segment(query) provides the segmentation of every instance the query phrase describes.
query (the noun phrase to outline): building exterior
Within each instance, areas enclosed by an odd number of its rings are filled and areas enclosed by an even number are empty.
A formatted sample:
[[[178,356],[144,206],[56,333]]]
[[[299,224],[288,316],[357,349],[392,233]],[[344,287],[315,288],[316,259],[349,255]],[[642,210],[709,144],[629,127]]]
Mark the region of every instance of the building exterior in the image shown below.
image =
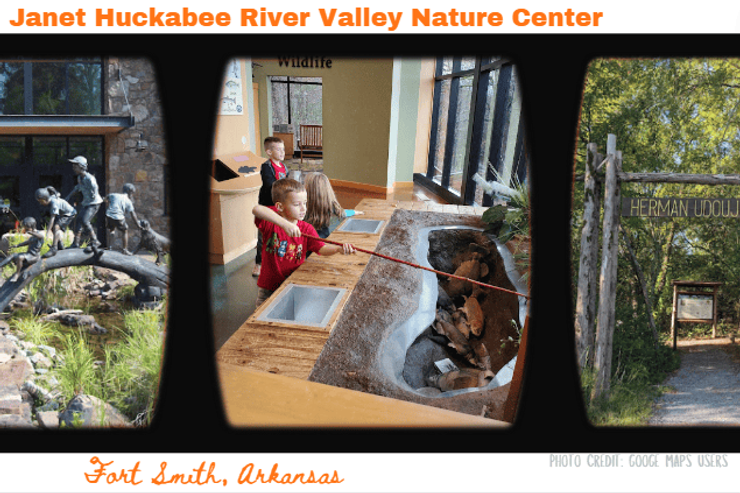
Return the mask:
[[[2,215],[2,228],[7,229],[18,218],[32,216],[42,221],[44,212],[34,199],[34,192],[38,187],[53,186],[65,197],[75,185],[75,179],[69,159],[82,154],[88,159],[89,172],[96,176],[101,195],[114,192],[120,193],[124,183],[130,182],[136,186],[134,201],[138,218],[149,220],[155,230],[169,237],[170,221],[168,171],[162,110],[154,67],[149,60],[141,58],[93,57],[72,57],[65,59],[40,59],[16,57],[0,59],[0,202],[9,203],[9,212]],[[101,207],[95,222],[99,238],[107,238],[104,229],[104,212]],[[138,244],[138,230],[130,223],[132,246]]]

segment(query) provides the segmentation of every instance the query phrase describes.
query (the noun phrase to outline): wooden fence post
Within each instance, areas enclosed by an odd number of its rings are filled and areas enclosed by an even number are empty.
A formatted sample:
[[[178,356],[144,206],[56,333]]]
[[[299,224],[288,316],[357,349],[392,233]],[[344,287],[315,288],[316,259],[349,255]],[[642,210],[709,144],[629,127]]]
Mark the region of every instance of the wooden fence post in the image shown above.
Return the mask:
[[[620,166],[621,152],[618,156],[616,149],[616,135],[609,134],[607,144],[607,157],[604,194],[604,214],[601,273],[599,287],[599,306],[597,318],[596,347],[594,365],[596,376],[592,396],[592,400],[609,393],[610,385],[613,335],[615,322],[616,281],[618,257],[618,241],[621,199],[620,186],[617,176]]]
[[[596,176],[596,168],[601,162],[603,158],[597,151],[597,144],[591,142],[587,147],[584,187],[584,203],[583,226],[581,232],[579,276],[578,281],[575,324],[576,338],[576,353],[580,371],[589,365],[589,361],[593,361],[594,353],[596,286],[598,263],[599,240],[598,236],[601,200],[600,196],[601,188]]]
[[[672,316],[671,317],[671,337],[673,341],[673,350],[675,351],[677,348],[677,329],[678,331],[677,322],[677,287],[674,282],[673,289]]]

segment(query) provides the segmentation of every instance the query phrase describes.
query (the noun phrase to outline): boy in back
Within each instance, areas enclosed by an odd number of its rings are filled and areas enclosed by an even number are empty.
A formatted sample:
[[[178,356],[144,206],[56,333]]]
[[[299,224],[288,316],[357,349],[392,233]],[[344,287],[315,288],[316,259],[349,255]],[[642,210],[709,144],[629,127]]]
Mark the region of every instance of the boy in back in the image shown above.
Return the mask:
[[[271,193],[272,186],[276,181],[287,177],[287,168],[283,162],[285,155],[285,146],[283,140],[277,137],[270,136],[264,139],[264,149],[269,159],[262,164],[260,172],[262,181],[262,185],[259,192],[258,200],[258,204],[269,207],[274,205]],[[260,232],[258,236],[257,250],[255,264],[251,275],[256,277],[260,275],[262,247],[264,240]]]
[[[315,252],[321,255],[333,255],[340,252],[347,254],[356,253],[352,244],[345,244],[341,246],[327,244],[321,241],[308,238],[301,235],[318,236],[314,227],[302,220],[306,214],[307,194],[305,188],[300,182],[290,179],[282,179],[275,182],[272,187],[272,199],[275,205],[271,206],[256,205],[252,211],[255,216],[255,223],[263,236],[262,268],[257,282],[258,292],[256,303],[257,307],[269,297],[291,273],[297,269],[305,260],[307,251]]]
[[[105,197],[104,202],[106,205],[106,225],[111,235],[114,235],[116,230],[121,231],[123,236],[123,246],[122,253],[129,255],[133,255],[128,249],[128,226],[126,220],[126,214],[129,214],[138,228],[139,222],[133,203],[132,197],[136,190],[135,186],[130,183],[125,183],[122,188],[122,193],[110,193]],[[112,250],[112,245],[109,245],[109,249]]]

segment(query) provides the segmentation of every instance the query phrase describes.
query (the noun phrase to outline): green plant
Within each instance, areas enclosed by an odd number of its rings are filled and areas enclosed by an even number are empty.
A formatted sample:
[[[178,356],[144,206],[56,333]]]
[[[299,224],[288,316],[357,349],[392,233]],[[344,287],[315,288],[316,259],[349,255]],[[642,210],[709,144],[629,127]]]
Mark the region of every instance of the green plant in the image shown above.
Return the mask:
[[[73,412],[73,419],[72,421],[71,428],[78,429],[82,428],[84,424],[84,420],[82,416],[82,413],[78,412]],[[67,426],[66,422],[61,422],[60,424],[60,428],[67,428]]]
[[[117,290],[116,295],[116,299],[119,301],[123,301],[127,299],[133,298],[135,294],[135,290],[136,284],[127,284],[122,286]]]
[[[64,273],[59,270],[55,270],[42,273],[26,286],[26,290],[33,302],[42,302],[48,305],[59,302],[68,295],[68,288],[65,282]]]
[[[515,343],[518,346],[521,342],[522,333],[518,323],[513,319],[511,319],[510,322],[512,326],[515,330],[517,334],[517,338],[515,339],[510,334],[507,338],[502,340],[501,349],[505,348],[506,345],[511,342]]]
[[[90,395],[102,395],[98,371],[96,370],[95,359],[91,348],[87,341],[86,336],[81,332],[65,335],[62,342],[63,347],[59,354],[63,363],[59,368],[57,373],[63,395],[68,400],[78,393],[84,393]]]
[[[158,310],[141,310],[124,313],[125,338],[115,345],[105,348],[104,385],[110,400],[116,407],[129,416],[137,416],[137,422],[146,423],[150,421],[154,405],[154,400],[158,392],[160,372],[162,361],[163,335],[161,331],[162,317]]]
[[[31,342],[36,345],[46,345],[55,335],[52,324],[45,322],[33,317],[23,318],[14,319],[12,324],[14,329],[22,333],[26,341]]]
[[[489,229],[498,228],[497,235],[501,241],[505,243],[516,236],[530,238],[530,226],[531,206],[528,186],[520,182],[516,176],[513,178],[514,186],[510,187],[504,184],[503,177],[488,163],[496,178],[497,189],[503,194],[507,195],[509,200],[507,205],[496,205],[486,210],[482,216],[482,220],[489,225]]]

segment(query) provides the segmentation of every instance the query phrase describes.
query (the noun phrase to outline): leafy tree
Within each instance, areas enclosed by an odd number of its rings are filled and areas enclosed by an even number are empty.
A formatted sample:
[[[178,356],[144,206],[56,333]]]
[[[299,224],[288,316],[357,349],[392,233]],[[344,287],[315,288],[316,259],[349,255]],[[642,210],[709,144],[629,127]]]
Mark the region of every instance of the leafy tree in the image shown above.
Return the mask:
[[[690,59],[596,59],[589,65],[584,87],[576,150],[575,173],[584,173],[587,143],[595,142],[604,153],[608,133],[617,135],[617,148],[623,152],[623,170],[627,172],[691,173],[704,174],[740,174],[740,59]],[[720,316],[733,327],[737,326],[740,308],[740,218],[621,218],[645,277],[656,321],[664,336],[669,327],[672,304],[671,279],[710,280],[723,282],[719,307]],[[624,335],[650,331],[643,317],[645,306],[629,262],[621,258],[626,249],[620,249],[619,282],[617,291],[618,321],[614,342],[614,372],[624,369],[623,362],[649,358],[658,362],[667,360],[652,354],[650,345],[634,344],[635,339]],[[622,183],[623,197],[727,197],[740,197],[738,187],[684,184]],[[573,194],[572,245],[573,286],[576,286],[583,207],[583,186],[577,181]],[[640,356],[625,359],[628,348],[630,354]]]

